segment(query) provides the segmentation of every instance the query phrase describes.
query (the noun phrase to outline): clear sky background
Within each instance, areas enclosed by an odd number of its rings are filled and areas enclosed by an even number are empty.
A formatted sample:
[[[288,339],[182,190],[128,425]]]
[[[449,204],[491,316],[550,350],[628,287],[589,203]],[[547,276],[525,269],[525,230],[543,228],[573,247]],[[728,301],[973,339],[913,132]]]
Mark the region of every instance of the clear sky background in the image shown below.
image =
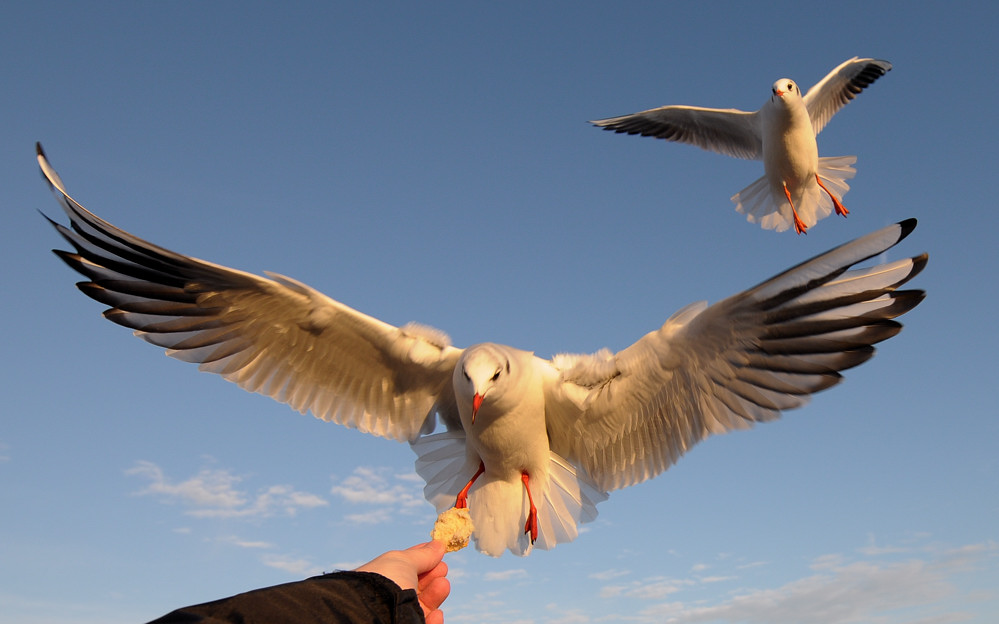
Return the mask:
[[[171,249],[245,270],[283,272],[388,323],[419,321],[447,331],[458,346],[491,340],[551,354],[625,348],[688,302],[724,298],[823,250],[903,218],[918,217],[920,226],[889,258],[929,251],[929,268],[913,282],[929,296],[871,362],[847,373],[845,382],[773,424],[707,440],[657,479],[613,494],[577,541],[529,556],[492,559],[470,549],[448,556],[453,590],[444,610],[448,622],[578,623],[603,622],[894,624],[991,623],[999,616],[999,411],[996,404],[997,226],[995,156],[999,11],[994,3],[768,3],[543,3],[88,3],[8,2],[0,12],[0,174],[4,396],[0,426],[0,621],[20,624],[142,622],[178,607],[364,562],[381,552],[426,540],[433,520],[407,446],[318,421],[173,360],[100,317],[101,307],[72,288],[77,276],[48,251],[62,242],[37,211],[62,218],[37,171],[33,142],[41,141],[74,198],[117,225]],[[756,110],[781,76],[809,86],[854,54],[889,59],[896,67],[837,115],[819,136],[820,155],[858,155],[858,173],[845,200],[850,218],[829,217],[804,236],[760,230],[734,211],[729,197],[762,174],[762,165],[651,139],[614,135],[585,122],[672,103]]]

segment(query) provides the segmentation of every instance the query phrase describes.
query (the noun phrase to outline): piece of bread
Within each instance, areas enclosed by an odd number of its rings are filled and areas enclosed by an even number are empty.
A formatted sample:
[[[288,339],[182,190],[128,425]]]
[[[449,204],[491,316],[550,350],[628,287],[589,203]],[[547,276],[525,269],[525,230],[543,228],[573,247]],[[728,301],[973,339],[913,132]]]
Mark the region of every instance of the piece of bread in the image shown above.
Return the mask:
[[[438,516],[431,534],[431,540],[441,540],[446,545],[446,552],[452,552],[457,551],[467,546],[474,528],[467,508],[458,508],[452,507]]]

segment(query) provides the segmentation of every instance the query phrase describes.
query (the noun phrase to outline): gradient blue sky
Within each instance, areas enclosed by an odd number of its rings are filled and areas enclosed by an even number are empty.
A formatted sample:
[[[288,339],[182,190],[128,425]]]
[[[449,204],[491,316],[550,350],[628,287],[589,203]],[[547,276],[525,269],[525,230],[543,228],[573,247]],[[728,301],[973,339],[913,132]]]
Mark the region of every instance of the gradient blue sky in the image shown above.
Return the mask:
[[[983,624],[999,618],[999,411],[995,402],[999,253],[996,246],[995,157],[999,10],[994,3],[772,3],[762,10],[745,3],[344,3],[60,3],[8,2],[0,12],[0,204],[3,216],[5,398],[0,433],[0,621],[22,624],[144,622],[173,608],[359,563],[385,550],[425,540],[433,520],[407,446],[318,421],[171,359],[100,317],[102,307],[74,290],[75,275],[47,250],[61,242],[37,211],[61,217],[36,168],[33,142],[41,140],[74,197],[118,226],[172,249],[241,269],[284,272],[390,324],[418,321],[441,328],[460,346],[491,340],[550,354],[624,348],[690,301],[721,299],[836,244],[910,216],[921,225],[890,257],[930,252],[929,268],[914,282],[930,294],[905,320],[906,329],[836,387],[774,424],[707,440],[658,479],[613,494],[579,540],[526,558],[488,558],[469,549],[449,556],[453,592],[445,607],[447,622],[577,623],[581,622]],[[819,137],[821,155],[858,155],[858,174],[844,200],[852,215],[825,219],[803,237],[760,230],[735,213],[728,197],[762,174],[762,166],[679,145],[599,131],[585,121],[672,103],[756,109],[780,76],[810,85],[853,55],[888,58],[896,68],[838,114]]]

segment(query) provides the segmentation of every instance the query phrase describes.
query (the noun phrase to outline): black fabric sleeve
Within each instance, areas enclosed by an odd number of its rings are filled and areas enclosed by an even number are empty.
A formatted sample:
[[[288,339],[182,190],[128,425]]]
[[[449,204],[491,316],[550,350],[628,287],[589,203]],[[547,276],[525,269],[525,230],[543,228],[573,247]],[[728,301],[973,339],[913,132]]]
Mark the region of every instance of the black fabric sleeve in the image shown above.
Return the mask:
[[[415,590],[403,590],[390,580],[378,574],[363,572],[338,572],[295,582],[251,591],[215,601],[178,609],[148,624],[424,624],[425,620]]]

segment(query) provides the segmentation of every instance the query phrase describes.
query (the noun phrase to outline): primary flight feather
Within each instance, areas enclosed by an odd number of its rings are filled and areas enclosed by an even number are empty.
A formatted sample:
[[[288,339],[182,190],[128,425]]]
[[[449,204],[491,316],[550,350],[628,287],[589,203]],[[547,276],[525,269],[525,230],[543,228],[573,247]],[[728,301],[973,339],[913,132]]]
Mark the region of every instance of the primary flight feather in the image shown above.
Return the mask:
[[[452,506],[467,507],[474,523],[477,549],[496,557],[508,550],[520,555],[576,538],[580,523],[592,520],[606,493],[661,474],[693,445],[713,433],[746,428],[806,403],[810,394],[840,382],[840,372],[868,360],[875,352],[872,345],[895,335],[902,326],[893,319],[916,306],[924,296],[919,290],[897,290],[925,267],[926,254],[858,269],[853,266],[890,249],[914,229],[914,219],[889,226],[818,256],[752,288],[713,305],[689,305],[623,351],[542,358],[524,350],[489,342],[457,349],[441,331],[417,324],[395,327],[350,308],[293,279],[274,274],[258,276],[169,251],[126,232],[97,217],[71,198],[39,146],[38,164],[70,221],[70,227],[51,222],[75,251],[55,251],[67,264],[87,278],[77,286],[88,296],[110,307],[103,314],[175,357],[320,418],[384,437],[411,442],[418,472],[426,481],[425,496],[442,511]],[[438,418],[445,427],[435,433]]]
[[[793,80],[782,78],[772,85],[771,96],[757,112],[673,105],[591,122],[597,126],[620,133],[636,134],[686,143],[738,158],[763,160],[765,175],[732,197],[738,211],[765,229],[785,230],[792,226],[799,235],[834,210],[845,217],[848,212],[840,200],[850,187],[846,181],[855,175],[856,156],[818,158],[816,137],[833,115],[859,93],[893,68],[887,61],[854,57],[839,65],[804,95]]]

